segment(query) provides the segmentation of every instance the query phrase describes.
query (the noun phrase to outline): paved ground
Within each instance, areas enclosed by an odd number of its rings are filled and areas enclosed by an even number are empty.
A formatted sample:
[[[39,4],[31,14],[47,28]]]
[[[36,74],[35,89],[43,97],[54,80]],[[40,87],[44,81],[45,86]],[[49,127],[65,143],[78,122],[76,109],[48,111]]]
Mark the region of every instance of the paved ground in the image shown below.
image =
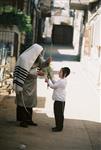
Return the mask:
[[[72,87],[72,92],[73,93],[69,92],[71,99],[70,104],[69,111],[65,112],[65,116],[64,129],[63,131],[58,133],[54,133],[51,131],[51,127],[54,126],[54,120],[52,110],[51,92],[46,86],[43,86],[44,82],[44,80],[42,79],[38,79],[38,106],[33,111],[33,120],[34,120],[38,123],[38,127],[29,126],[28,128],[21,128],[15,119],[16,117],[16,107],[14,102],[15,98],[15,94],[14,93],[8,96],[6,92],[2,97],[0,95],[0,150],[14,150],[21,149],[21,145],[24,145],[26,150],[57,150],[55,149],[62,150],[101,150],[101,123],[100,123],[93,121],[87,121],[82,119],[77,119],[77,116],[81,115],[76,113],[77,113],[77,110],[81,108],[78,112],[86,112],[86,106],[91,114],[92,106],[95,104],[93,99],[92,101],[92,105],[89,102],[87,104],[82,100],[79,107],[77,105],[77,101],[78,102],[80,102],[81,97],[79,93],[78,93],[74,91],[78,91],[82,93],[84,98],[88,95],[92,93],[93,97],[97,95],[98,97],[98,93],[95,92],[95,89],[92,89],[90,85],[91,93],[88,87],[89,83],[87,79],[86,80],[82,80],[80,79],[84,79],[84,73],[77,62],[75,66],[74,66],[73,62],[71,62],[60,60],[62,62],[58,62],[56,59],[53,63],[55,70],[59,69],[59,67],[65,63],[67,63],[72,69],[72,75],[70,78],[70,83]],[[76,115],[72,117],[70,113],[73,108],[74,110]],[[76,71],[80,70],[80,74],[74,71],[78,70]],[[83,92],[84,90],[89,92],[87,93]],[[81,87],[83,90],[79,91]],[[78,100],[74,102],[74,99]],[[82,82],[77,82],[79,81],[84,81]],[[93,93],[97,93],[95,94],[93,96]],[[65,107],[68,108],[68,105]],[[45,99],[45,95],[46,93],[46,97]],[[85,116],[81,116],[81,118]],[[91,120],[95,119],[91,118]],[[86,113],[83,114],[87,115]],[[68,115],[69,112],[69,117]]]
[[[37,113],[33,115],[33,119],[38,123],[38,127],[29,126],[28,128],[23,128],[19,127],[18,123],[16,123],[15,118],[15,105],[14,101],[15,97],[13,96],[6,96],[4,100],[0,102],[0,150],[15,150],[19,149],[22,144],[26,145],[26,150],[50,150],[48,149],[57,150],[55,149],[62,150],[101,150],[101,124],[99,123],[87,121],[70,119],[65,119],[64,129],[63,132],[55,133],[51,133],[51,128],[54,124],[54,120],[53,118],[49,118],[46,114],[41,111]],[[40,98],[39,101],[39,107],[43,108],[43,104],[44,100],[40,102]],[[36,112],[37,112],[37,108],[36,107]]]

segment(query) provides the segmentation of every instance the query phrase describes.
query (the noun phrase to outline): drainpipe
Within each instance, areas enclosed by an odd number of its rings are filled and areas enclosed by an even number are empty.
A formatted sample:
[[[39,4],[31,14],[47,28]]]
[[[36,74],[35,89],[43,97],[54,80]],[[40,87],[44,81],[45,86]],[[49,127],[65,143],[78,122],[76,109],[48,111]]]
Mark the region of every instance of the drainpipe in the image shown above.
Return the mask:
[[[80,62],[81,57],[81,53],[82,49],[83,39],[84,30],[83,21],[80,26],[80,31],[79,44],[79,48],[78,52],[79,60]]]
[[[33,9],[34,7],[33,12],[33,43],[37,42],[38,26],[38,19],[41,12],[40,11],[37,6],[38,4],[38,0],[34,2],[33,1],[33,6],[34,4]]]

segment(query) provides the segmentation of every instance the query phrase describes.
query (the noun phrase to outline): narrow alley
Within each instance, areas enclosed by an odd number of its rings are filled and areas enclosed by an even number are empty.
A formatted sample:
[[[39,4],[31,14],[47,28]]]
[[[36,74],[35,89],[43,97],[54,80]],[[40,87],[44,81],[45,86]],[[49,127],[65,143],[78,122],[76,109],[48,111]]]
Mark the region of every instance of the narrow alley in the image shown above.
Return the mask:
[[[101,0],[0,0],[0,150],[101,150],[101,75]],[[47,69],[43,67],[52,68],[54,77],[57,80],[59,76],[63,79],[67,75],[63,69],[59,74],[60,68],[65,67],[69,67],[71,71],[69,76],[67,76],[66,98],[66,102],[64,102],[65,98],[61,99],[61,104],[65,105],[64,116],[64,125],[62,130],[57,125],[57,123],[55,128],[54,107],[52,97],[53,90],[46,83],[45,77],[49,75],[50,70],[46,71],[41,77],[42,70]],[[42,54],[46,60],[45,62],[41,59]],[[14,103],[16,98],[17,105]],[[62,98],[62,95],[59,91],[59,94]],[[56,101],[60,99],[55,98]],[[52,57],[52,60],[48,57]]]
[[[39,150],[47,150],[51,149],[56,150],[56,149],[61,150],[101,150],[101,132],[100,113],[100,109],[99,104],[100,106],[99,90],[91,85],[94,83],[89,82],[89,79],[87,79],[86,72],[81,62],[77,61],[71,61],[67,59],[61,60],[59,56],[62,53],[66,59],[66,56],[71,55],[71,59],[75,55],[76,60],[76,55],[72,49],[62,48],[58,47],[59,49],[57,55],[57,48],[53,46],[46,46],[45,48],[47,51],[48,55],[53,56],[54,52],[56,60],[55,61],[53,57],[52,66],[55,73],[63,66],[69,66],[71,70],[71,74],[68,79],[67,94],[67,98],[65,110],[65,119],[64,128],[63,132],[55,133],[51,133],[51,127],[54,126],[53,110],[53,106],[51,97],[52,91],[47,86],[43,78],[38,78],[38,103],[37,107],[33,109],[33,119],[38,123],[38,127],[29,126],[28,128],[22,128],[17,124],[16,119],[16,108],[14,100],[15,100],[15,94],[13,93],[9,95],[3,97],[0,103],[0,150],[14,150],[19,149],[34,150],[32,149]],[[20,147],[24,144],[24,148]],[[51,52],[50,50],[51,47]],[[57,78],[57,74],[56,75]]]

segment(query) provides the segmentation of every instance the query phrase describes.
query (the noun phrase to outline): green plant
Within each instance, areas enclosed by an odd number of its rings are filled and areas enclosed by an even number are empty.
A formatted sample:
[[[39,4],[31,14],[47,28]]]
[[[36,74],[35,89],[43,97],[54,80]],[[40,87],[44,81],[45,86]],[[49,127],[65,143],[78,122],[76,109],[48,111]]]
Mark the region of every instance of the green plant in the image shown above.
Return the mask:
[[[53,71],[50,65],[48,67],[42,68],[42,70],[48,78],[52,79],[53,75]]]
[[[7,26],[12,27],[14,25],[15,25],[19,28],[20,32],[30,32],[32,29],[31,20],[30,16],[27,15],[20,11],[16,11],[12,10],[11,12],[2,12],[2,14],[0,14],[0,25],[6,26],[7,28]]]

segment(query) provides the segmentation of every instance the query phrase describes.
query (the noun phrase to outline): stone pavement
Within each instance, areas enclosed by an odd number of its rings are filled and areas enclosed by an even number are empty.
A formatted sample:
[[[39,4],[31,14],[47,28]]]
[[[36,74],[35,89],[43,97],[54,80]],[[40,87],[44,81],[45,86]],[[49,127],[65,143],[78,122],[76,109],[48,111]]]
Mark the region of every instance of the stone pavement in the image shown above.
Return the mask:
[[[65,119],[64,125],[64,129],[62,132],[54,133],[51,131],[51,127],[54,126],[54,119],[46,115],[44,109],[45,109],[44,105],[45,99],[41,99],[41,96],[38,100],[38,106],[34,111],[33,116],[33,120],[34,120],[38,123],[37,127],[30,126],[26,128],[19,127],[19,125],[15,120],[16,116],[15,111],[16,109],[14,101],[15,97],[14,95],[8,95],[10,96],[5,96],[3,100],[0,103],[0,150],[14,150],[21,149],[22,144],[23,145],[25,146],[24,150],[57,150],[55,149],[62,150],[101,150],[101,124],[99,123],[88,121],[72,119]]]

